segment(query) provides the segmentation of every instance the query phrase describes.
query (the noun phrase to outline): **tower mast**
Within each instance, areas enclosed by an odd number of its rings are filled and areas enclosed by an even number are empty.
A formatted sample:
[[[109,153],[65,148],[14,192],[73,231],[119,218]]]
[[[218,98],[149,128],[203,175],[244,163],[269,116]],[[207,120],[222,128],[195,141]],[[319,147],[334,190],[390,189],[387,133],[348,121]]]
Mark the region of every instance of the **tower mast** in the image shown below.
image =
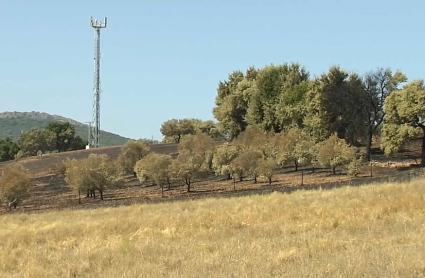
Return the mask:
[[[94,61],[94,74],[93,97],[93,115],[92,124],[90,128],[90,138],[89,143],[90,147],[98,148],[100,144],[100,98],[101,92],[100,69],[100,60],[101,56],[100,47],[100,31],[102,28],[106,28],[107,23],[107,19],[105,16],[104,20],[98,20],[91,17],[91,25],[95,32],[95,38]]]

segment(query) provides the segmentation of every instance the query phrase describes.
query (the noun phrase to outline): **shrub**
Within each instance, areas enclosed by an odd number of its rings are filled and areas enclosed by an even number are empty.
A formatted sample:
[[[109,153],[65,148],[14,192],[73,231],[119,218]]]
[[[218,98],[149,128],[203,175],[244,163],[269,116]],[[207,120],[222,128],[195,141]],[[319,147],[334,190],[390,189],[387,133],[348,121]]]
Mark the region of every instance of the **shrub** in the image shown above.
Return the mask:
[[[71,160],[66,162],[65,181],[72,187],[74,191],[78,192],[79,202],[80,204],[80,193],[86,191],[88,196],[90,195],[95,197],[95,191],[98,190],[103,201],[103,194],[104,190],[113,185],[116,177],[116,172],[112,161],[105,155],[101,155],[91,154],[87,159],[81,160]]]
[[[16,208],[17,205],[29,195],[28,191],[31,184],[30,177],[22,165],[18,164],[14,164],[4,169],[4,175],[0,179],[0,200],[7,205],[8,209]]]
[[[145,141],[141,140],[131,140],[124,145],[118,158],[117,159],[117,166],[121,174],[130,174],[134,173],[134,167],[136,163],[150,152],[150,147]]]
[[[336,175],[336,168],[339,167],[348,165],[355,157],[354,149],[347,144],[344,139],[339,139],[336,135],[332,135],[326,140],[320,143],[318,150],[318,161],[323,167],[327,167],[332,169],[332,173]]]
[[[276,168],[277,164],[275,160],[271,159],[264,159],[260,161],[258,168],[259,170],[259,174],[264,177],[266,178],[270,186],[272,182],[273,173],[273,170]]]
[[[161,187],[162,194],[163,192],[164,184],[167,183],[170,190],[171,181],[170,183],[172,173],[171,168],[172,160],[171,156],[162,154],[151,153],[137,162],[134,168],[135,173],[136,172],[137,176],[141,182],[145,181],[148,179],[154,181],[157,186]]]

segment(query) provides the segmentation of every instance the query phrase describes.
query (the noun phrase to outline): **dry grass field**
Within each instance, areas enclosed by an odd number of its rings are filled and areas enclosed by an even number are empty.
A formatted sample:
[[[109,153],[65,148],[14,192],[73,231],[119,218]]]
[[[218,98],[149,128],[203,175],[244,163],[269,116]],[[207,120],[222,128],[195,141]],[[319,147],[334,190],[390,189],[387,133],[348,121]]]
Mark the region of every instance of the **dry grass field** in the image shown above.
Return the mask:
[[[0,216],[0,277],[237,277],[425,277],[425,180],[418,180],[410,183],[369,185],[360,187],[347,187],[331,190],[298,191],[291,194],[277,193],[230,198],[211,198],[154,204],[135,205],[115,208],[102,208],[86,210],[66,210],[32,214],[19,213]]]

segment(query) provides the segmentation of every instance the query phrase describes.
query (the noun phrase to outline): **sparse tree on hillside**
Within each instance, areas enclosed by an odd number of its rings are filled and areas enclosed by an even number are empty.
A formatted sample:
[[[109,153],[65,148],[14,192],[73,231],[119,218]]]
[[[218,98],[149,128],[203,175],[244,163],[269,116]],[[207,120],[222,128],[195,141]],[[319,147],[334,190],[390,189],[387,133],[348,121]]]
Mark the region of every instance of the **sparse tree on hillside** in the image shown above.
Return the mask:
[[[171,164],[172,166],[172,158],[168,155],[159,154],[155,153],[150,153],[136,163],[134,170],[136,172],[139,179],[142,183],[148,179],[154,181],[156,185],[160,186],[162,195],[164,190],[164,184],[168,184],[168,189],[170,189],[172,173]]]
[[[28,196],[28,191],[31,184],[30,176],[22,166],[18,164],[14,164],[4,169],[4,175],[0,177],[0,200],[5,203],[8,209],[16,208],[17,205]]]
[[[238,137],[234,140],[234,144],[238,146],[240,150],[257,150],[262,147],[267,140],[267,134],[259,128],[255,126],[249,126],[244,132],[240,133]]]
[[[216,175],[225,175],[229,180],[231,177],[231,169],[230,165],[232,161],[236,158],[239,152],[237,147],[236,146],[225,143],[225,144],[218,146],[215,151],[213,157],[212,163],[212,167]]]
[[[180,120],[176,119],[172,119],[167,121],[162,124],[160,130],[163,135],[164,135],[165,139],[164,141],[168,143],[180,143],[181,140],[184,135],[194,134],[195,133],[195,129],[192,122],[188,119],[184,119]]]
[[[355,157],[355,153],[354,149],[347,144],[344,139],[340,139],[334,134],[324,141],[319,144],[318,151],[318,155],[317,153],[319,163],[324,167],[332,168],[332,173],[336,175],[336,168],[339,167],[348,165]]]
[[[257,182],[257,178],[259,174],[259,164],[262,158],[262,153],[258,151],[248,150],[243,152],[236,158],[231,162],[231,168],[235,179],[235,174],[241,182],[245,175],[252,177],[255,183]]]
[[[297,128],[292,128],[287,131],[282,133],[278,135],[278,153],[277,157],[281,165],[288,163],[290,163],[294,165],[296,172],[298,169],[299,165],[305,165],[311,162],[313,155],[312,151],[314,144],[313,139],[301,130]]]
[[[266,178],[267,178],[269,185],[273,184],[272,183],[273,172],[277,165],[277,162],[273,159],[262,159],[259,164],[258,169],[260,175]]]
[[[83,160],[71,160],[66,162],[65,180],[78,194],[80,203],[80,196],[81,192],[90,192],[94,193],[95,190],[99,190],[100,197],[103,201],[103,194],[106,189],[114,184],[116,177],[116,170],[111,160],[105,155],[90,154],[88,158]]]
[[[163,123],[160,130],[164,137],[164,142],[169,143],[180,143],[184,137],[189,135],[193,135],[197,133],[203,133],[208,135],[213,138],[220,138],[221,136],[216,125],[213,121],[204,121],[197,119],[172,119]]]
[[[382,135],[382,144],[386,154],[390,154],[399,150],[400,148],[407,140],[415,138],[420,134],[422,135],[421,165],[425,167],[425,89],[422,81],[413,81],[405,86],[402,90],[392,92],[386,99],[384,108],[385,116]]]
[[[52,132],[56,135],[55,137],[56,145],[56,149],[60,152],[71,150],[74,148],[80,149],[84,148],[81,137],[75,138],[75,127],[68,122],[53,122],[48,125],[46,129]]]
[[[121,152],[117,159],[117,164],[119,169],[122,174],[130,174],[134,173],[134,167],[136,163],[150,152],[150,148],[148,144],[141,140],[131,140],[122,147]]]
[[[272,134],[267,134],[259,128],[255,126],[248,126],[245,131],[240,134],[233,142],[237,146],[238,150],[243,151],[251,150],[260,151],[264,158],[272,158],[276,157],[277,153],[277,147],[276,143],[277,143],[275,136]]]
[[[198,134],[194,135],[188,136],[183,140],[179,146],[179,155],[173,163],[173,167],[175,175],[183,180],[187,186],[188,192],[190,191],[190,188],[193,177],[209,171],[211,170],[212,162],[212,156],[215,146],[214,142],[208,135],[204,134]]]
[[[28,156],[35,156],[40,150],[43,154],[48,151],[52,151],[56,149],[56,135],[52,131],[45,129],[33,129],[33,130],[23,133],[20,138],[18,143],[23,155]]]

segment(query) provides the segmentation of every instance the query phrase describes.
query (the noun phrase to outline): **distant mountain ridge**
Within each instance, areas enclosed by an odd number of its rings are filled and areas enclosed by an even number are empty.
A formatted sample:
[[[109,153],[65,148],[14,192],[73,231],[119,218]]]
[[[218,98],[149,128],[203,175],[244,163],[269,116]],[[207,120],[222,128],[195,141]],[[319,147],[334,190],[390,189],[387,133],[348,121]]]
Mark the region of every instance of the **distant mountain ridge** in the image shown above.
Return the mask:
[[[85,140],[87,140],[88,129],[87,125],[71,119],[57,115],[53,115],[43,112],[37,112],[34,111],[30,112],[4,112],[0,113],[0,138],[4,138],[8,137],[14,140],[18,140],[21,132],[25,132],[35,128],[45,128],[49,123],[57,121],[68,122],[75,126],[76,134]],[[104,131],[101,131],[101,146],[110,146],[121,145],[127,142],[129,139],[116,134]]]

